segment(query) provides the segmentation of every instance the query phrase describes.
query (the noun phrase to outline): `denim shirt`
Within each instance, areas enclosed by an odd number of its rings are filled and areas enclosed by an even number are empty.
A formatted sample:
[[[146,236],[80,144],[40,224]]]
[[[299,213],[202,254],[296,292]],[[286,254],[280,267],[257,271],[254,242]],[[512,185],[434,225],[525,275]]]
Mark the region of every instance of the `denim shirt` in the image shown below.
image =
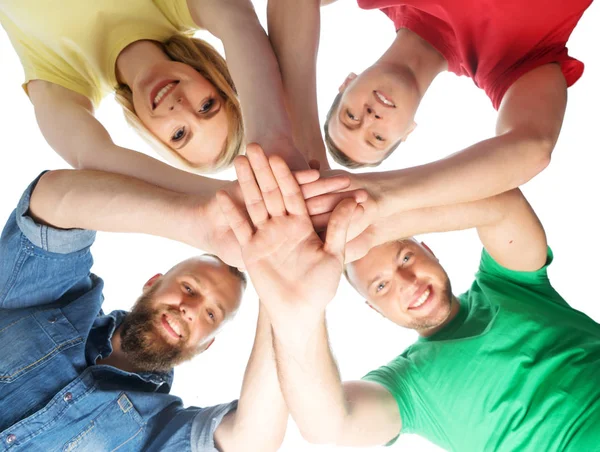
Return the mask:
[[[93,263],[90,248],[95,238],[95,232],[84,230],[61,230],[35,223],[28,215],[30,197],[39,177],[27,189],[7,222],[0,239],[0,451],[60,451],[64,452],[85,451],[215,451],[214,433],[224,415],[236,408],[236,402],[205,408],[192,407],[184,408],[181,399],[169,394],[173,373],[129,373],[107,365],[96,365],[97,358],[105,358],[112,352],[111,337],[127,313],[117,310],[105,316],[101,310],[103,281],[89,272]]]

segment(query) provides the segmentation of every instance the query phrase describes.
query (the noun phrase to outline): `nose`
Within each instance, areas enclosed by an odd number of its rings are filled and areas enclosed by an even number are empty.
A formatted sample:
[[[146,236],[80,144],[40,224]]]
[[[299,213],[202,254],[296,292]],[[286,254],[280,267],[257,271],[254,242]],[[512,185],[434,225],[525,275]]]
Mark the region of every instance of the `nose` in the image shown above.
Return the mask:
[[[367,104],[365,106],[365,118],[369,118],[371,120],[378,119],[382,119],[382,118],[377,112],[374,108]]]
[[[176,109],[174,108],[181,108],[181,106],[183,103],[183,98],[181,97],[177,97],[173,103],[169,106],[169,110],[172,111]]]
[[[198,316],[201,303],[200,301],[185,301],[180,304],[179,309],[182,316],[186,321],[193,322]]]
[[[411,291],[415,291],[418,284],[416,276],[413,272],[407,269],[398,268],[395,275],[396,279],[396,288],[399,296],[406,295],[411,295]]]

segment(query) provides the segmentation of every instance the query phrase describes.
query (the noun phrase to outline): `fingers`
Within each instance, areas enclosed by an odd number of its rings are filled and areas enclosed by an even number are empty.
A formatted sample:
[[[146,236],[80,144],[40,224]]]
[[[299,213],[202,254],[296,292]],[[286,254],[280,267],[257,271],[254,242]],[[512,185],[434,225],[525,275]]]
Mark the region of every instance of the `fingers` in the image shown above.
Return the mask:
[[[311,183],[301,184],[301,188],[305,199],[307,199],[328,193],[346,189],[350,184],[350,178],[347,176],[342,175],[338,176],[320,179]]]
[[[251,219],[253,224],[257,227],[263,224],[270,217],[263,199],[261,191],[256,181],[248,158],[244,156],[239,156],[234,160],[234,164],[239,184],[246,206],[247,211]]]
[[[262,149],[257,144],[252,144],[247,147],[247,155],[253,172],[259,187],[268,213],[272,216],[281,216],[286,214],[286,210],[281,192],[268,160]],[[295,180],[290,171],[290,176]]]
[[[310,199],[306,201],[307,208],[311,216],[317,215],[333,211],[336,206],[343,200],[349,198],[354,199],[356,203],[364,203],[368,198],[368,193],[363,189],[359,189],[350,191],[338,193],[328,193]]]
[[[348,229],[354,212],[358,209],[363,209],[352,199],[345,199],[339,203],[331,215],[327,228],[326,239],[324,246],[325,250],[331,254],[339,257],[342,262],[344,262],[344,253]]]
[[[309,162],[309,167],[316,170],[320,170],[320,165],[321,167],[319,160],[315,159],[311,159]]]
[[[301,189],[284,160],[278,156],[272,156],[269,160],[272,170],[280,189],[287,212],[293,215],[304,215],[309,216]]]
[[[217,200],[220,208],[241,247],[245,246],[251,238],[253,234],[253,230],[252,226],[244,214],[240,211],[231,198],[228,193],[223,190],[221,190],[216,193]]]
[[[300,185],[307,184],[317,181],[320,177],[319,171],[312,169],[308,170],[304,170],[294,171],[293,173],[296,180]]]

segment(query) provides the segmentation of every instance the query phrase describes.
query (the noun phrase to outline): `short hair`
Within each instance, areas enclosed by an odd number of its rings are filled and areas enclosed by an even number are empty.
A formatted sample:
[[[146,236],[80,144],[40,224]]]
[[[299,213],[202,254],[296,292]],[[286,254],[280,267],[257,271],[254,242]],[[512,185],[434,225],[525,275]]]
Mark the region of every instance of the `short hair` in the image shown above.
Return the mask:
[[[194,165],[174,150],[164,143],[148,129],[144,125],[135,112],[132,92],[129,86],[123,84],[117,87],[115,93],[115,99],[123,109],[126,121],[160,156],[173,165],[188,171],[196,173],[206,173],[218,171],[231,165],[235,157],[242,153],[244,145],[244,130],[240,105],[235,87],[224,58],[208,43],[200,39],[183,34],[175,34],[162,44],[163,49],[171,60],[181,62],[190,66],[196,70],[215,87],[224,100],[224,110],[227,116],[229,127],[228,134],[223,147],[214,165]]]
[[[352,169],[371,167],[377,167],[393,153],[401,143],[401,140],[392,145],[381,161],[370,164],[357,162],[346,155],[335,143],[332,139],[329,133],[329,123],[332,117],[339,105],[343,92],[339,92],[336,96],[328,112],[323,126],[326,146],[332,158],[339,164],[347,168]]]
[[[238,269],[237,267],[228,265],[221,259],[216,255],[209,253],[205,253],[201,255],[203,256],[212,257],[228,267],[229,272],[234,276],[240,280],[244,289],[247,287],[247,278],[246,274]]]

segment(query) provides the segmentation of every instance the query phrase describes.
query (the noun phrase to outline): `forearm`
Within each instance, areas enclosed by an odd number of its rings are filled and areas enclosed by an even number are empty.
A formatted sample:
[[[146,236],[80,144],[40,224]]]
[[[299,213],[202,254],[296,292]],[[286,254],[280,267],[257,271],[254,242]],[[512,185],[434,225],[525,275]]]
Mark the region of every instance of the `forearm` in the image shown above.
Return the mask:
[[[285,435],[288,417],[288,411],[278,382],[271,330],[271,324],[265,309],[260,305],[256,334],[253,349],[245,373],[237,409],[231,419],[227,419],[222,430],[217,432],[216,438],[223,451],[253,450],[268,451],[275,451],[279,449]]]
[[[60,170],[46,173],[37,184],[31,199],[30,212],[37,221],[59,228],[67,229],[76,228],[112,232],[133,232],[155,235],[183,242],[199,248],[205,248],[204,234],[202,232],[202,207],[190,196],[160,188],[137,179],[116,174],[97,171],[75,170]],[[194,218],[194,225],[191,224],[190,218]]]
[[[77,168],[83,170],[93,170],[109,172],[140,179],[153,185],[177,192],[197,195],[206,200],[211,199],[219,189],[223,187],[227,181],[205,177],[177,169],[156,159],[136,151],[114,145],[110,145],[93,152],[82,152],[78,160]]]
[[[205,0],[199,3],[198,14],[206,28],[223,42],[229,70],[234,81],[239,95],[244,119],[246,138],[247,143],[255,142],[261,145],[267,155],[278,154],[285,158],[293,149],[291,127],[285,107],[283,89],[279,67],[268,38],[257,17],[251,2],[247,0]]]
[[[341,434],[348,413],[343,388],[337,367],[329,346],[324,312],[321,319],[316,319],[316,323],[307,328],[295,328],[282,324],[273,326],[277,368],[282,391],[289,410],[304,438],[313,443],[321,444],[328,443],[336,443]]]
[[[368,182],[374,184],[379,193],[380,211],[384,217],[399,212],[428,207],[469,202],[491,197],[522,185],[545,168],[549,162],[546,142],[533,138],[529,138],[518,134],[508,133],[476,144],[447,158],[421,166],[402,170],[383,173],[374,173],[364,176]]]
[[[317,159],[321,164],[321,169],[329,169],[318,120],[316,68],[320,29],[320,13],[318,0],[311,0],[299,2],[295,0],[269,0],[267,13],[269,37],[279,64],[282,78],[287,110],[291,120],[294,142],[308,160]]]
[[[457,204],[416,209],[395,214],[381,219],[373,227],[373,247],[387,242],[421,234],[462,230],[473,228],[479,228],[498,224],[510,214],[513,208],[518,207],[522,198],[519,190],[515,189],[495,196],[480,200]]]

